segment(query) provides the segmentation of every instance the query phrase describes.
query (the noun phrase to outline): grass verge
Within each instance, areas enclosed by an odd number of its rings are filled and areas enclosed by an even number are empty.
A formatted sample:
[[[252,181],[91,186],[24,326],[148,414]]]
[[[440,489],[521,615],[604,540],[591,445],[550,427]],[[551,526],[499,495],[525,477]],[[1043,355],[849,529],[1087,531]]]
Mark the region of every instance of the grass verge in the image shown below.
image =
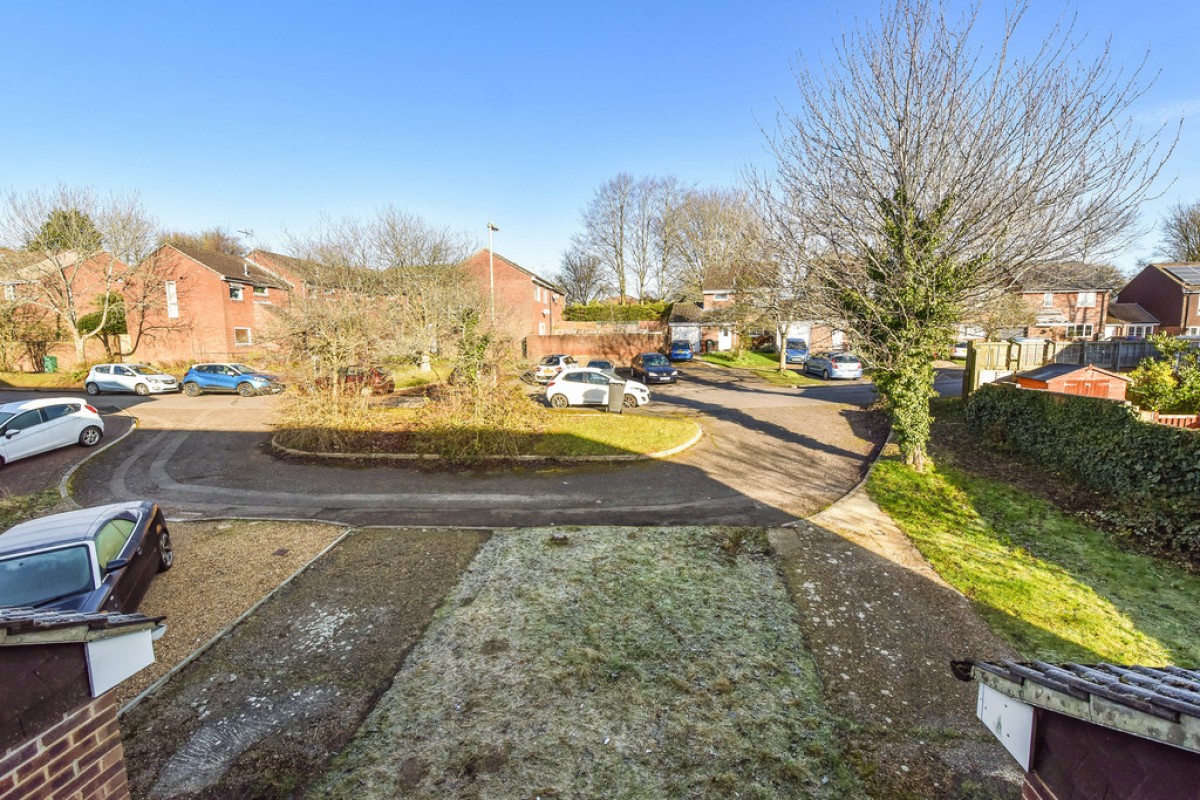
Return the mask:
[[[892,459],[879,462],[868,483],[869,494],[900,526],[944,579],[968,596],[988,623],[1026,657],[1050,661],[1111,662],[1129,664],[1196,663],[1200,658],[1200,633],[1192,622],[1192,612],[1200,603],[1200,578],[1169,562],[1122,548],[1113,537],[1062,511],[1041,496],[996,479],[943,465],[918,475]]]
[[[15,389],[82,389],[83,375],[73,372],[38,373],[16,372],[0,372],[0,387]]]
[[[43,515],[62,501],[57,488],[43,490],[36,493],[0,497],[0,531],[32,518]]]
[[[841,757],[792,605],[766,550],[765,532],[757,529],[592,529],[525,530],[493,536],[443,607],[383,698],[311,796],[354,798],[484,796],[498,800],[534,797],[846,797],[860,794]]]
[[[711,353],[702,355],[699,359],[714,365],[752,370],[766,381],[774,385],[796,386],[801,385],[818,385],[824,381],[805,375],[799,368],[789,368],[783,371],[778,370],[778,356],[774,354],[767,354],[749,351],[744,351],[739,354],[727,353]]]

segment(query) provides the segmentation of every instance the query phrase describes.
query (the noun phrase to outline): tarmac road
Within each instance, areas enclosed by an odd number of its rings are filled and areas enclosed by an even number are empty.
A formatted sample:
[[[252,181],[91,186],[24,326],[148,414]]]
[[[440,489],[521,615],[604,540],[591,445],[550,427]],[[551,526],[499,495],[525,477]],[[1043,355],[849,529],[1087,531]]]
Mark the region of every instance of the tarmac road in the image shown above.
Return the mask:
[[[678,385],[652,388],[653,402],[641,412],[694,414],[706,437],[694,448],[669,460],[615,465],[512,467],[451,471],[407,466],[310,463],[275,458],[269,447],[271,412],[278,398],[207,395],[195,399],[178,394],[144,398],[122,395],[102,395],[101,405],[125,407],[140,425],[125,441],[84,465],[73,481],[75,500],[84,505],[144,497],[160,502],[174,518],[239,516],[318,519],[356,525],[436,525],[494,527],[591,524],[669,525],[678,524],[779,525],[811,514],[841,496],[859,480],[869,457],[885,433],[877,417],[864,410],[875,398],[871,384],[856,382],[799,389],[771,386],[732,371],[697,364],[686,367]],[[941,381],[947,392],[956,391],[955,378]]]

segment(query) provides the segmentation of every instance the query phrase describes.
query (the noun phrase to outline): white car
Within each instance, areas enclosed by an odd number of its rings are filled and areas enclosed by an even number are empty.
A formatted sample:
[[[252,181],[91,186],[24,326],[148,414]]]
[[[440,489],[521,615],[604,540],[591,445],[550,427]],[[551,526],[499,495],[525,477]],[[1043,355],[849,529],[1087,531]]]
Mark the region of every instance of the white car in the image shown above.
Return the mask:
[[[144,364],[100,364],[92,367],[85,381],[85,389],[89,395],[97,395],[103,392],[132,392],[143,396],[155,393],[173,392],[181,390],[176,378]]]
[[[76,398],[56,397],[0,404],[0,466],[12,461],[73,444],[90,447],[99,443],[103,437],[104,423],[97,409]]]
[[[555,376],[546,387],[546,398],[553,408],[564,408],[577,405],[608,405],[609,385],[614,381],[621,381],[625,382],[623,404],[626,408],[635,408],[649,402],[650,396],[648,388],[645,384],[632,380],[625,381],[612,371],[585,367],[564,369]]]

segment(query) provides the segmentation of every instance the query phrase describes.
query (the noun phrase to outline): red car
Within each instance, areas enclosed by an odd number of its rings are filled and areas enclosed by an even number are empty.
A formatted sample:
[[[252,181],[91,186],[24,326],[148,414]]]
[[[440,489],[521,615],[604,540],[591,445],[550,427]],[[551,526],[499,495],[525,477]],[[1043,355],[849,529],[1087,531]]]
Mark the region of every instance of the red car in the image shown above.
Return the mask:
[[[373,366],[357,366],[338,369],[338,383],[343,394],[360,394],[364,395],[379,394],[389,394],[395,391],[395,383],[391,375],[381,368]],[[318,388],[327,389],[333,384],[329,378],[319,378],[316,383]]]

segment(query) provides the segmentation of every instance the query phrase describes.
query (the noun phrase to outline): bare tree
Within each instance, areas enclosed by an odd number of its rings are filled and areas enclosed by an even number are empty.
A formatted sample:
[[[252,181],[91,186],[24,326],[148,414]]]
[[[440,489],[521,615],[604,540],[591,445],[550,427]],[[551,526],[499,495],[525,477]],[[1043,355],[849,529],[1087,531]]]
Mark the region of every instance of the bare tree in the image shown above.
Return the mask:
[[[17,300],[46,311],[71,335],[79,362],[85,361],[85,342],[105,329],[122,283],[136,274],[139,264],[152,248],[156,225],[136,196],[98,196],[92,189],[60,186],[49,192],[11,193],[6,199],[0,233],[8,244],[24,250],[36,258],[15,275]],[[98,325],[81,331],[79,320],[90,312],[98,312]]]
[[[1200,200],[1191,204],[1177,203],[1169,208],[1163,223],[1163,239],[1161,247],[1165,258],[1177,262],[1200,262]]]
[[[241,256],[247,255],[247,249],[240,237],[229,232],[224,227],[216,226],[193,233],[177,231],[169,231],[161,233],[159,237],[159,244],[168,244],[186,246],[209,251]]]
[[[586,244],[576,241],[563,255],[559,271],[555,277],[555,282],[564,288],[569,302],[585,305],[599,299],[609,286],[604,277],[604,273],[599,258],[587,249]]]
[[[673,281],[672,276],[678,272],[680,266],[683,213],[685,199],[689,190],[679,179],[673,176],[665,176],[654,180],[654,201],[657,207],[654,217],[654,254],[656,261],[656,292],[659,298],[667,297]]]
[[[690,190],[685,196],[678,211],[676,238],[676,251],[678,255],[678,268],[671,280],[670,291],[690,300],[701,300],[705,288],[736,289],[738,280],[750,261],[758,255],[761,231],[758,220],[745,195],[739,191],[723,189]],[[714,281],[723,285],[715,286]]]
[[[615,288],[622,304],[628,294],[628,281],[627,264],[630,233],[630,219],[635,182],[633,177],[624,172],[599,186],[589,204],[582,214],[583,238],[600,261],[606,272],[607,279]]]
[[[804,231],[815,292],[832,317],[850,330],[876,366],[876,384],[890,412],[900,449],[909,465],[923,469],[929,433],[934,351],[946,344],[969,299],[988,287],[1013,286],[1031,266],[1073,260],[1096,261],[1124,246],[1133,234],[1139,208],[1171,148],[1132,126],[1131,107],[1147,88],[1141,70],[1123,71],[1107,48],[1094,58],[1086,55],[1070,24],[1055,26],[1029,56],[1020,55],[1015,36],[1029,5],[1021,2],[1006,18],[994,53],[974,43],[978,5],[960,17],[936,0],[902,0],[884,7],[878,25],[864,23],[844,36],[816,71],[802,64],[797,67],[798,110],[781,112],[771,144],[777,173],[756,183],[771,198],[772,222],[784,238],[794,229]]]

